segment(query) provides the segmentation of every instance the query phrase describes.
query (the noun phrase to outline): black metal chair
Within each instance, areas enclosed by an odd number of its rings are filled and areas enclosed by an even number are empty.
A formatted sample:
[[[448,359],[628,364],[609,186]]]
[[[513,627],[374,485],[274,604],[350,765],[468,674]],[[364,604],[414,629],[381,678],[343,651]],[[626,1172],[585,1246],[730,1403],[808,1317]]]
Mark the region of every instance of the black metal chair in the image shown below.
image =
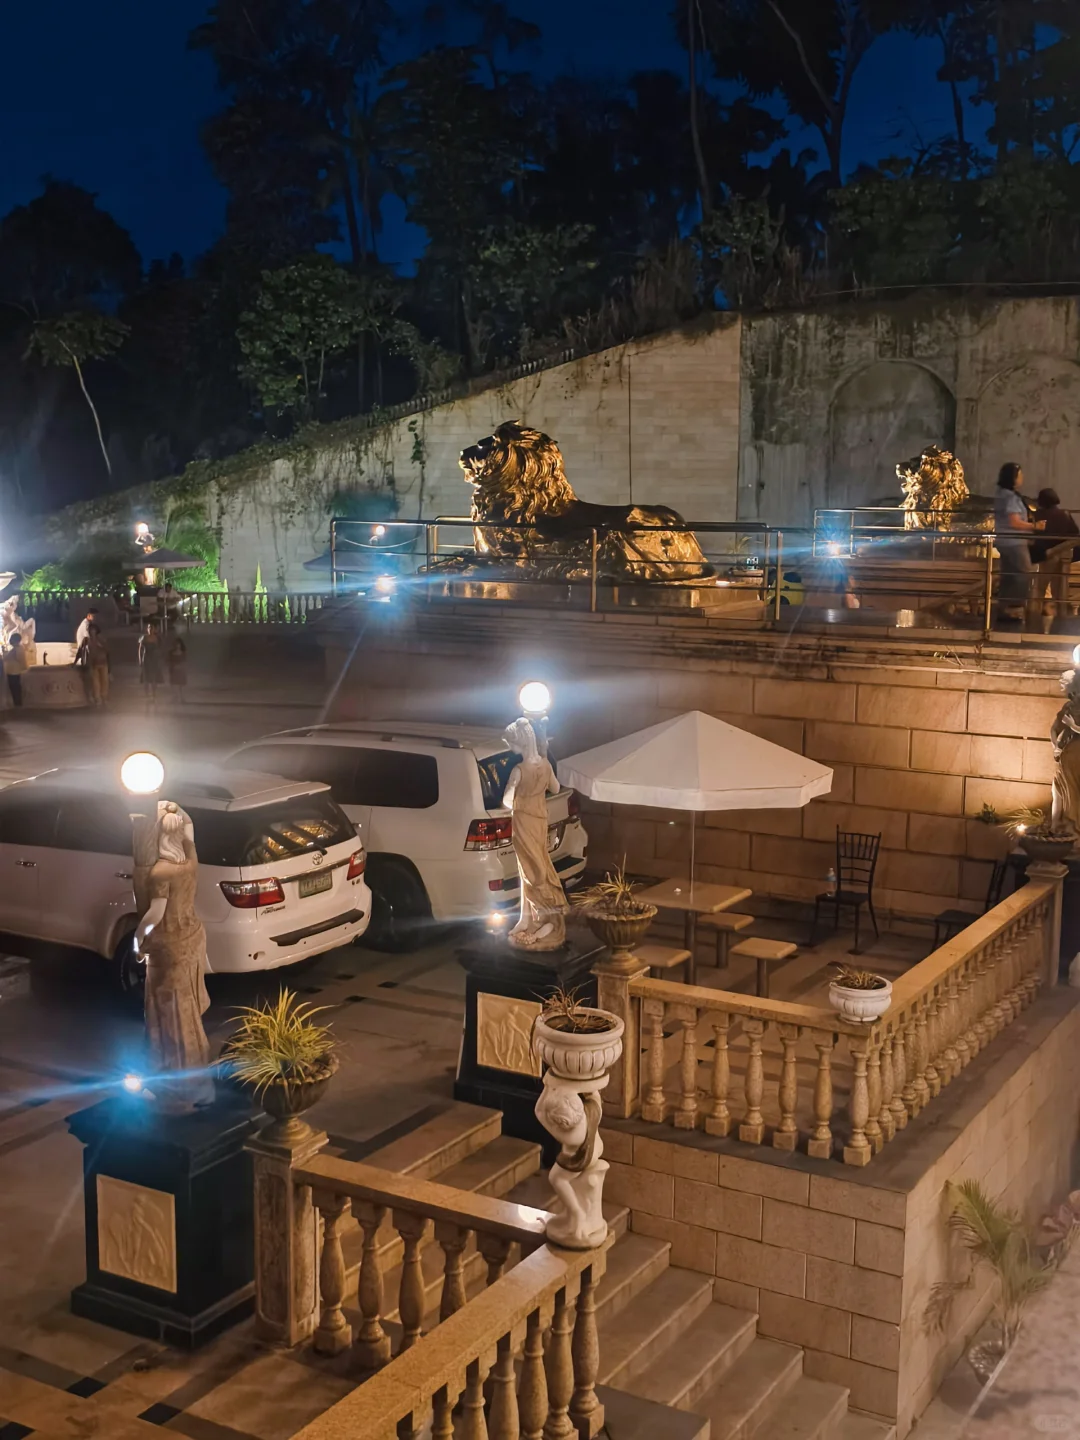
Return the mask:
[[[934,929],[933,950],[937,948],[971,923],[977,917],[970,912],[954,908],[945,910],[934,917]],[[1003,859],[993,863],[983,911],[984,914],[1000,902],[1009,868],[1009,860]]]
[[[841,909],[853,909],[855,916],[853,953],[858,955],[861,908],[866,904],[874,929],[875,939],[879,938],[879,930],[872,899],[872,891],[882,834],[871,835],[854,832],[842,832],[838,827],[836,842],[836,887],[834,891],[821,893],[815,899],[814,919],[809,944],[815,945],[822,905],[832,905],[834,913],[833,929],[839,929]]]

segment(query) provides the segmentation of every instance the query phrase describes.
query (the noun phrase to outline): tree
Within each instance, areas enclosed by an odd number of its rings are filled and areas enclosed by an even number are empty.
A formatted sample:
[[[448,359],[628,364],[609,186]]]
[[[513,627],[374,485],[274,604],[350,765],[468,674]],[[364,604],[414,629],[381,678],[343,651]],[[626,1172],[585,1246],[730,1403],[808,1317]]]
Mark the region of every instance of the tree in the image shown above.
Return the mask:
[[[35,322],[30,334],[26,355],[36,355],[44,365],[70,366],[76,374],[80,388],[92,415],[102,455],[110,477],[112,469],[104,439],[99,414],[86,384],[84,366],[88,360],[100,360],[109,357],[119,349],[128,333],[128,326],[114,317],[96,311],[82,310]]]
[[[831,187],[842,184],[843,135],[852,83],[860,64],[880,31],[869,0],[699,0],[705,36],[716,73],[720,78],[740,81],[754,99],[780,95],[791,115],[820,132]]]

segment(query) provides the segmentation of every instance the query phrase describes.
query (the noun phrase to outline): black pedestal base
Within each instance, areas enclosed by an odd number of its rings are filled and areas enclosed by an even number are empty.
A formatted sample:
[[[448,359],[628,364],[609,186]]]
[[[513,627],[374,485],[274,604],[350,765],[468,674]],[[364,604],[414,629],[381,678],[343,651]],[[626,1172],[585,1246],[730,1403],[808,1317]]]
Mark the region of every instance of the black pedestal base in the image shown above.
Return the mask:
[[[87,1279],[71,1293],[73,1313],[134,1334],[192,1350],[254,1310],[253,1184],[250,1158],[243,1148],[258,1114],[246,1100],[223,1093],[215,1105],[188,1115],[163,1115],[144,1097],[115,1097],[68,1117],[69,1128],[83,1144]]]
[[[544,1001],[558,988],[576,991],[582,1004],[596,1004],[596,982],[590,971],[606,953],[603,946],[590,938],[583,945],[573,936],[561,950],[549,952],[527,952],[516,949],[501,937],[488,937],[458,951],[457,957],[466,971],[466,1008],[462,1044],[454,1092],[455,1098],[502,1111],[504,1133],[542,1145],[544,1164],[552,1164],[559,1146],[536,1119],[533,1110],[543,1085],[538,1077],[478,1064],[478,996],[486,993],[531,1002]]]

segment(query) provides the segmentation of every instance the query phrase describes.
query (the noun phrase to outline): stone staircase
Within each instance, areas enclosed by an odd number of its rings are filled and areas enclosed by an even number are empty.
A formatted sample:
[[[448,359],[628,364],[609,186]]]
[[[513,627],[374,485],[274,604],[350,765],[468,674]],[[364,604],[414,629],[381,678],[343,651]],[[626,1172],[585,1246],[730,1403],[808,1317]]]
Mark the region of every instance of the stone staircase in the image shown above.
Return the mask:
[[[847,1388],[804,1376],[801,1348],[757,1335],[757,1315],[715,1301],[710,1276],[670,1265],[670,1243],[629,1231],[627,1207],[605,1203],[605,1214],[617,1238],[597,1298],[601,1386],[637,1400],[641,1421],[626,1433],[648,1440],[663,1433],[699,1440],[894,1440],[895,1430],[887,1422],[849,1410]],[[389,1145],[363,1156],[368,1164],[545,1209],[553,1197],[540,1167],[539,1146],[502,1135],[499,1113],[457,1102]],[[437,1246],[430,1246],[424,1257],[431,1304],[437,1304],[441,1259]],[[387,1296],[396,1294],[397,1237],[387,1239],[383,1254]],[[484,1263],[475,1252],[465,1262],[470,1291],[483,1285]],[[354,1269],[359,1259],[359,1236],[345,1236],[346,1259]],[[664,1411],[652,1407],[666,1407],[672,1424],[659,1431]],[[679,1421],[699,1422],[675,1426],[671,1410],[686,1412]]]

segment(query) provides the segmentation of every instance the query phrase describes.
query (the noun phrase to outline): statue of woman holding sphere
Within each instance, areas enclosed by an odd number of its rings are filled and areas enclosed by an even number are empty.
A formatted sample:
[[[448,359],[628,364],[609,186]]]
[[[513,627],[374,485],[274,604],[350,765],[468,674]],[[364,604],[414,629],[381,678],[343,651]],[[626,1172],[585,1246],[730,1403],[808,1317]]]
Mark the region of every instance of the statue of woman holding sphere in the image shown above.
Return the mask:
[[[509,941],[518,948],[545,951],[560,949],[565,942],[565,916],[569,907],[548,851],[548,796],[559,793],[560,785],[550,761],[540,752],[533,724],[524,716],[511,723],[504,732],[507,743],[521,755],[521,761],[512,770],[503,794],[503,803],[513,814],[513,841],[521,884],[521,909],[519,921],[510,933]]]

